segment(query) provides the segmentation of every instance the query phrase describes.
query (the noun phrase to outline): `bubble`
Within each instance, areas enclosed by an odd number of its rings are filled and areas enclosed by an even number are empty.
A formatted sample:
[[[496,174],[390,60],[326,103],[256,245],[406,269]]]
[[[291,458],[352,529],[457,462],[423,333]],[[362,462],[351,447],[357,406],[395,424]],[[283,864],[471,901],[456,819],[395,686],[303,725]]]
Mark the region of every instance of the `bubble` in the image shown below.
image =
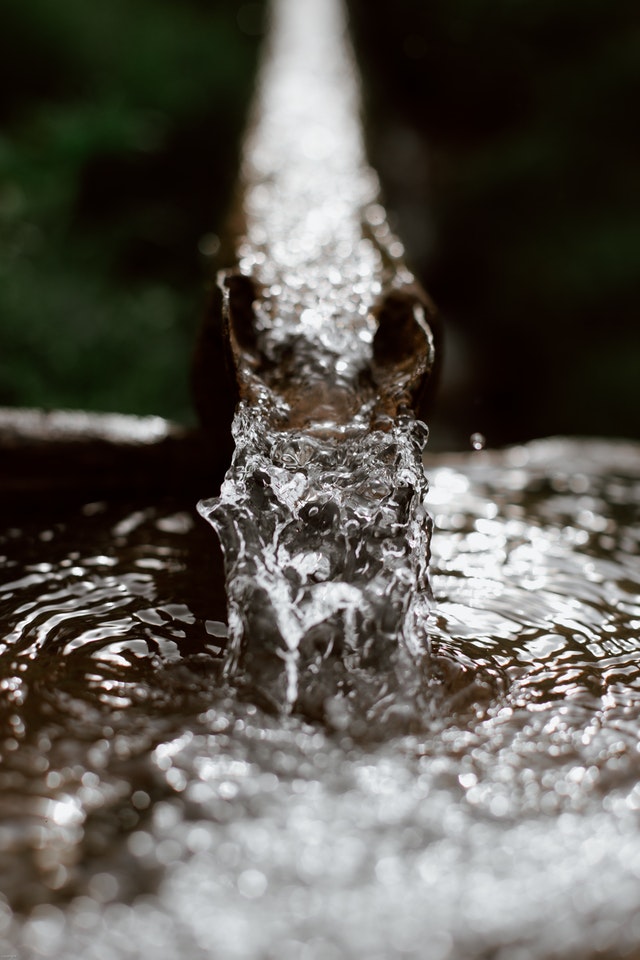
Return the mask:
[[[268,883],[266,876],[261,871],[252,868],[244,871],[240,874],[237,884],[240,894],[247,899],[257,899],[264,895],[266,891]]]
[[[119,883],[117,877],[110,873],[106,872],[101,872],[90,878],[88,885],[88,891],[93,900],[103,904],[113,900],[118,896],[119,890]]]
[[[482,433],[478,432],[473,432],[470,437],[470,441],[471,445],[474,450],[479,451],[484,449],[486,445],[486,437]]]
[[[207,233],[202,236],[198,242],[198,249],[201,254],[206,257],[215,257],[219,251],[220,247],[220,238],[214,233]]]
[[[42,904],[36,906],[24,931],[23,941],[27,947],[37,955],[46,956],[53,956],[61,946],[64,929],[64,916],[61,910],[52,905]]]

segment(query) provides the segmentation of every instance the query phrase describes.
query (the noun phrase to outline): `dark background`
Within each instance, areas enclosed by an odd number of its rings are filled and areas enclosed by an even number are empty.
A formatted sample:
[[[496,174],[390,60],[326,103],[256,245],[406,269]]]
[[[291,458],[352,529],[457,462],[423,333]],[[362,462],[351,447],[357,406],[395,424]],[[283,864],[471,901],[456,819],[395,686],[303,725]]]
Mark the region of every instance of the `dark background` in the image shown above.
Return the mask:
[[[636,3],[566,0],[350,0],[354,34],[364,76],[371,158],[381,174],[385,196],[412,265],[440,307],[445,333],[445,359],[438,403],[430,421],[434,449],[468,449],[471,432],[482,432],[491,447],[556,433],[640,437],[638,382],[640,377],[638,164],[635,152],[640,98],[640,20]],[[223,218],[229,202],[262,27],[263,4],[238,0],[113,0],[100,6],[80,0],[1,0],[0,28],[0,405],[34,405],[162,414],[187,422],[193,419],[188,383],[190,357]]]

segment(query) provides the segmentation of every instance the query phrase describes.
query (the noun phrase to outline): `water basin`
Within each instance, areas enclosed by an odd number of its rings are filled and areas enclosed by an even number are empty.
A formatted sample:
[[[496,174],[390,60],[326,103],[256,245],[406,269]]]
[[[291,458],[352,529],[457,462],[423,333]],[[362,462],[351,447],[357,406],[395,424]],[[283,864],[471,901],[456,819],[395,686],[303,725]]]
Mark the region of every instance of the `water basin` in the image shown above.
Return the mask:
[[[222,597],[211,590],[219,563],[210,528],[182,501],[39,506],[4,519],[0,541],[0,717],[2,725],[0,780],[0,954],[38,957],[343,958],[629,957],[640,955],[640,752],[640,586],[639,541],[640,447],[629,443],[547,440],[503,452],[426,458],[433,520],[428,664],[410,724],[365,723],[339,726],[262,712],[223,676],[225,629]],[[391,706],[403,691],[380,690]]]

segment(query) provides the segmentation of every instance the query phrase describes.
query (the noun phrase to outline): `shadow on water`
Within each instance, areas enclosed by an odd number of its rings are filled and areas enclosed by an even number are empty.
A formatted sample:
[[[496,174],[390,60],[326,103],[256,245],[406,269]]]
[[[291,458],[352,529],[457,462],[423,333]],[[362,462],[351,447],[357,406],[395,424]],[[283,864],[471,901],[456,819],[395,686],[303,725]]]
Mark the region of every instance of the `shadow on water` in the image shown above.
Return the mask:
[[[2,523],[3,582],[0,588],[2,728],[1,792],[2,944],[34,956],[130,956],[151,957],[160,946],[196,957],[299,955],[305,943],[310,957],[420,956],[427,935],[435,957],[491,956],[616,956],[638,947],[640,845],[637,840],[640,595],[637,512],[640,456],[634,445],[546,441],[503,453],[427,461],[434,525],[429,655],[409,679],[410,699],[357,667],[348,722],[272,716],[247,702],[223,677],[225,632],[222,596],[213,593],[215,554],[211,530],[184,501],[46,505]]]

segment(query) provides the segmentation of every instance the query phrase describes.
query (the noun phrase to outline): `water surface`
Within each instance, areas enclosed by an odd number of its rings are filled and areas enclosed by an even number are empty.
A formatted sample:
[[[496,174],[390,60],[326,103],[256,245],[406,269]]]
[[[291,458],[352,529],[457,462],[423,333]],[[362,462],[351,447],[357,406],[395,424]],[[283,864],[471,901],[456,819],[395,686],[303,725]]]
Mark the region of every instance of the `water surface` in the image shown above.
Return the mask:
[[[212,532],[185,503],[46,505],[4,520],[0,595],[2,722],[0,785],[0,952],[27,957],[318,957],[530,958],[636,956],[640,951],[639,716],[640,575],[639,538],[640,449],[630,444],[545,441],[507,452],[426,461],[434,526],[430,579],[435,598],[428,619],[429,657],[420,667],[419,696],[404,697],[401,689],[378,690],[385,703],[371,722],[351,716],[344,725],[262,712],[222,677],[225,637],[220,597],[214,595]]]

